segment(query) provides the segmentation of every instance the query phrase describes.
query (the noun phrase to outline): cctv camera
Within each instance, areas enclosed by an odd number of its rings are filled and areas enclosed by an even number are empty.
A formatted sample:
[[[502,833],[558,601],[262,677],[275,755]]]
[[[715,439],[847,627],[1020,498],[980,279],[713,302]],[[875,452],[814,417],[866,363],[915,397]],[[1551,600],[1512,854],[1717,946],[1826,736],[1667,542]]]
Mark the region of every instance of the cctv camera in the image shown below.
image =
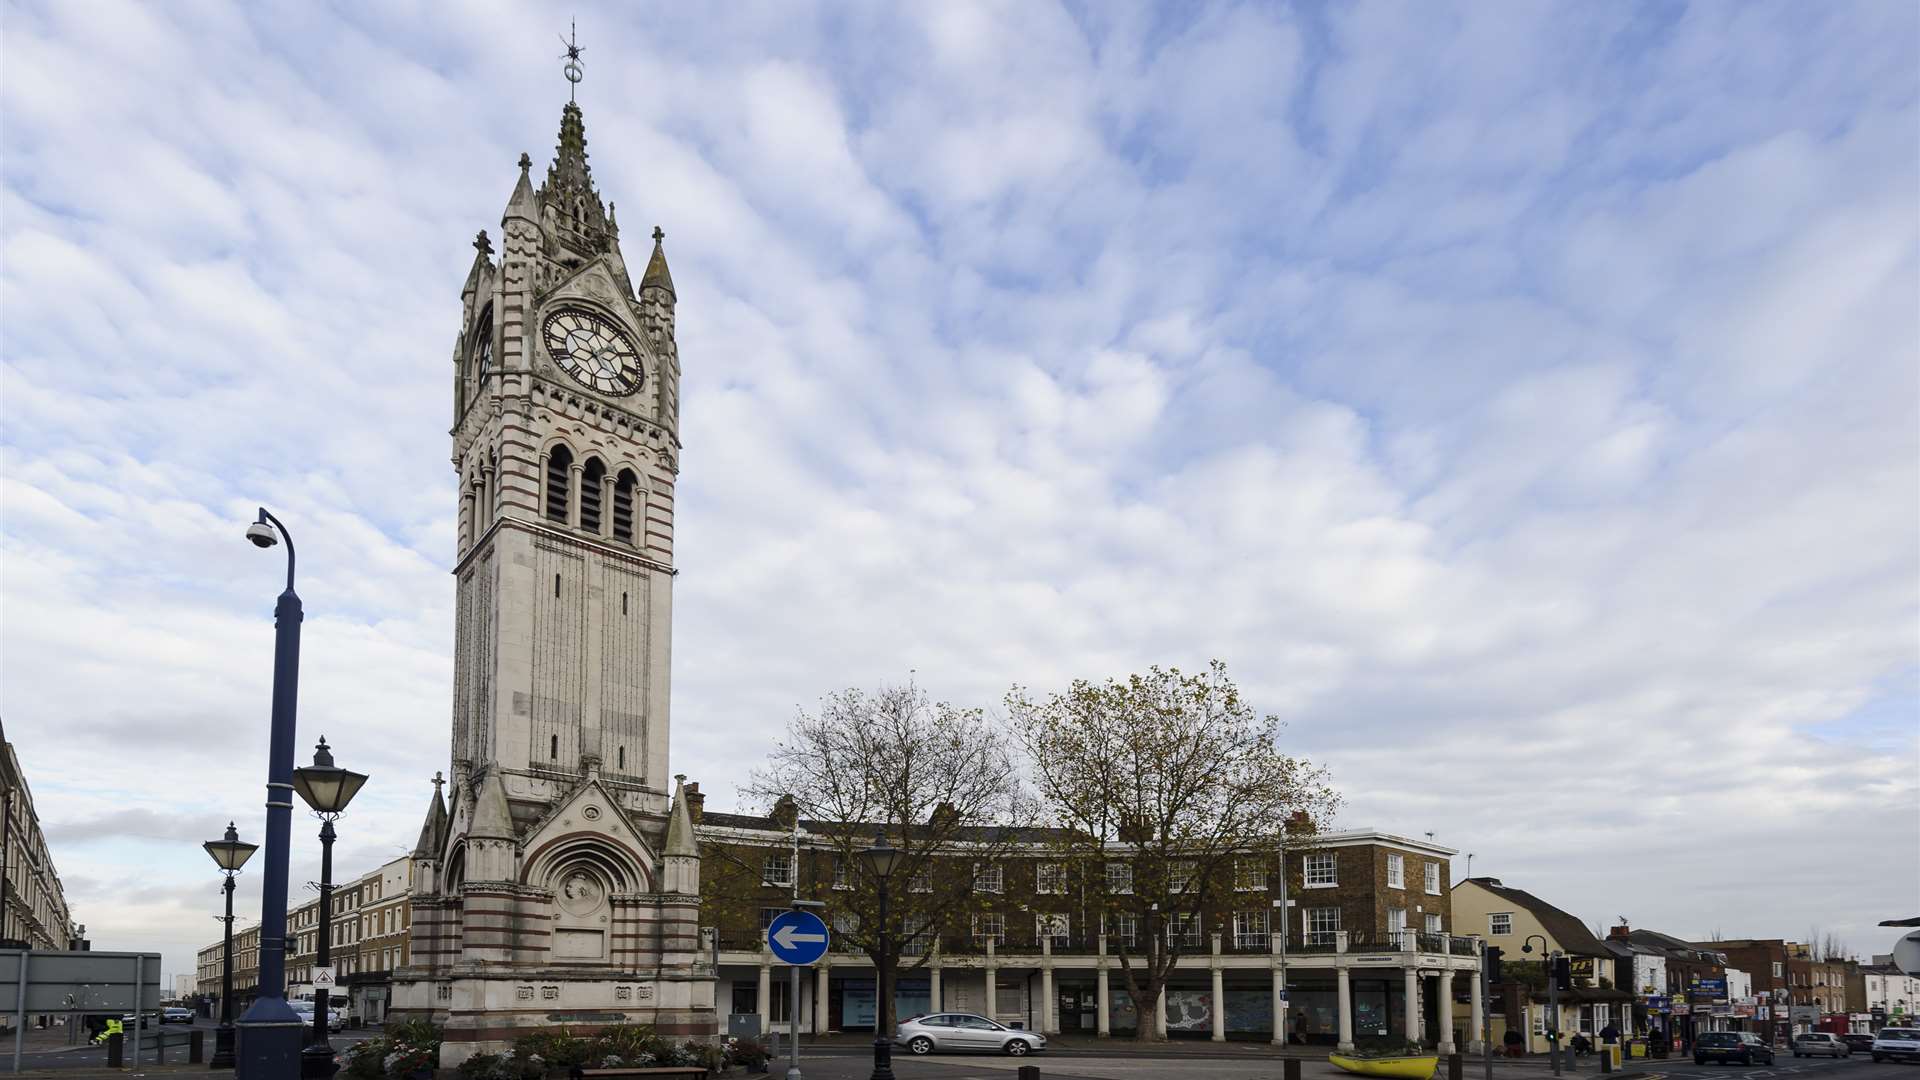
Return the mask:
[[[247,527],[245,534],[247,539],[260,548],[268,548],[274,546],[277,542],[277,537],[273,529],[264,522],[255,522]]]

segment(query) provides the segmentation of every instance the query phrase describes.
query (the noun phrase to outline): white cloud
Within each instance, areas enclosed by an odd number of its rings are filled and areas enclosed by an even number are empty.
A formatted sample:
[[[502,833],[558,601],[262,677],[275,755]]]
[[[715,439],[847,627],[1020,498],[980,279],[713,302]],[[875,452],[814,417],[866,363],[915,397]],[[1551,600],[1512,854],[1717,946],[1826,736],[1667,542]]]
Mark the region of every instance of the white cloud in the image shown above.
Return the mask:
[[[980,4],[891,11],[582,11],[591,161],[639,259],[649,225],[664,224],[680,292],[686,447],[677,521],[674,759],[722,804],[792,708],[835,688],[917,676],[934,694],[990,706],[1005,689],[1219,658],[1344,788],[1352,823],[1439,834],[1488,871],[1576,909],[1681,933],[1789,934],[1816,922],[1874,950],[1877,921],[1910,901],[1920,868],[1867,857],[1919,849],[1920,502],[1916,24],[1911,5],[1636,9],[1065,10]],[[323,732],[374,780],[342,826],[341,866],[367,868],[410,845],[448,734],[452,516],[446,364],[469,237],[497,222],[522,148],[545,162],[562,102],[543,15],[502,6],[421,24],[405,9],[121,8],[11,5],[0,82],[0,537],[0,700],[79,911],[99,942],[161,948],[184,971],[218,897],[194,834],[257,808],[278,560],[239,543],[238,529],[264,500],[295,529],[306,608],[301,741]],[[1777,876],[1787,851],[1820,851],[1816,877]],[[1706,857],[1760,876],[1699,872]]]

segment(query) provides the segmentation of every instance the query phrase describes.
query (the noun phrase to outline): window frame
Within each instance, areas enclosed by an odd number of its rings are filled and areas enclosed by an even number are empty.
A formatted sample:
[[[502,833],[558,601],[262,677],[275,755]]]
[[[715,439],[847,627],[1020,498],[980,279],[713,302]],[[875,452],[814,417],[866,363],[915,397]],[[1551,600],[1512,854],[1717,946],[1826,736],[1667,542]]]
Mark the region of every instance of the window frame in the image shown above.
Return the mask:
[[[1489,912],[1488,917],[1488,936],[1511,936],[1513,932],[1513,912],[1509,911]],[[1505,929],[1500,929],[1501,920],[1504,920]]]
[[[1134,891],[1134,877],[1132,863],[1116,860],[1109,860],[1104,865],[1104,878],[1108,895],[1132,895]]]
[[[1052,913],[1036,912],[1035,917],[1035,937],[1036,947],[1051,940],[1054,949],[1071,945],[1071,919],[1067,913]]]
[[[1440,863],[1428,860],[1424,864],[1424,883],[1426,895],[1442,895],[1440,884]]]
[[[1405,856],[1395,852],[1388,852],[1386,856],[1386,883],[1388,888],[1392,889],[1405,890],[1406,886],[1405,867]]]
[[[1165,931],[1167,943],[1170,948],[1184,948],[1199,949],[1205,947],[1204,926],[1199,913],[1188,912],[1167,914]]]
[[[990,937],[996,947],[1004,945],[1006,939],[1005,914],[1000,912],[973,912],[971,918],[971,937],[974,944],[983,946]],[[997,925],[997,929],[982,930],[983,919],[988,920],[986,924],[990,927]]]
[[[1233,944],[1236,949],[1243,950],[1271,948],[1272,943],[1271,920],[1271,909],[1262,908],[1233,911],[1231,927]]]
[[[1307,853],[1302,856],[1302,884],[1304,889],[1333,888],[1338,887],[1338,872],[1337,853],[1331,852]],[[1315,864],[1322,860],[1326,863],[1323,867]],[[1325,880],[1315,880],[1323,875]]]
[[[974,867],[972,891],[976,893],[1004,894],[1004,875],[1002,867],[996,861],[986,863],[976,863]]]
[[[1235,859],[1234,870],[1234,890],[1238,892],[1265,891],[1268,887],[1269,867],[1264,858],[1257,856],[1243,856]]]
[[[1302,925],[1303,943],[1310,945],[1335,945],[1338,939],[1337,935],[1342,931],[1342,908],[1337,905],[1332,905],[1304,909]],[[1316,927],[1316,922],[1323,924]]]
[[[1035,893],[1043,895],[1064,895],[1066,891],[1066,868],[1061,862],[1043,861],[1036,864],[1035,871]]]
[[[769,851],[763,855],[763,862],[760,885],[767,887],[790,888],[795,882],[795,868],[792,853],[787,851]],[[784,878],[774,877],[776,862],[785,865]]]

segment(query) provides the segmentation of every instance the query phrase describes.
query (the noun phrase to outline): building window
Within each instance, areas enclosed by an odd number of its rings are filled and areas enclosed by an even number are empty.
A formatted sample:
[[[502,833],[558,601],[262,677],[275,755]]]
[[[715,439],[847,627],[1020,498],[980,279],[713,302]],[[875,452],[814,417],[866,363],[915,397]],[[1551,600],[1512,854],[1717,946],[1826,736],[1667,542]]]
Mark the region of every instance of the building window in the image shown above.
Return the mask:
[[[598,534],[602,523],[602,497],[606,466],[597,458],[590,458],[584,469],[580,498],[581,512],[581,529]]]
[[[921,893],[932,893],[931,866],[924,863],[909,878],[908,888],[910,892]]]
[[[930,921],[928,917],[923,915],[910,915],[904,917],[902,921],[900,951],[902,955],[911,956],[923,955],[926,951],[933,934],[929,933]]]
[[[1138,919],[1134,914],[1103,914],[1102,919],[1103,931],[1111,943],[1116,943],[1132,949],[1137,946]]]
[[[997,864],[975,864],[973,886],[975,892],[999,894],[1003,891],[1003,879],[1002,868]]]
[[[1407,930],[1407,910],[1395,907],[1388,910],[1387,930],[1393,941],[1397,944],[1399,940],[1398,936]]]
[[[1269,926],[1270,912],[1265,908],[1235,912],[1233,916],[1233,938],[1235,949],[1265,949],[1270,947],[1271,941]]]
[[[1065,873],[1063,864],[1052,862],[1043,862],[1036,865],[1036,879],[1035,892],[1042,894],[1058,895],[1065,892]]]
[[[1267,886],[1267,865],[1263,858],[1253,857],[1237,859],[1235,865],[1235,890],[1240,891],[1253,891],[1264,890]]]
[[[1124,895],[1133,893],[1133,869],[1130,864],[1122,862],[1109,862],[1104,865],[1108,894]]]
[[[1425,930],[1428,934],[1438,934],[1443,932],[1441,915],[1437,913],[1426,913],[1424,918]]]
[[[616,767],[624,771],[625,765],[625,756],[624,747],[617,747],[617,763]],[[625,599],[623,593],[623,606]]]
[[[1773,978],[1778,979],[1782,977],[1784,965],[1780,962],[1772,962],[1772,974]]]
[[[553,447],[548,454],[546,474],[545,510],[547,519],[565,525],[568,520],[568,501],[572,456],[570,450],[562,443]]]
[[[1168,874],[1168,891],[1173,894],[1180,894],[1189,891],[1194,880],[1196,865],[1193,860],[1174,860],[1169,863]]]
[[[855,913],[842,911],[833,915],[833,936],[835,948],[845,951],[854,951],[858,948],[854,940],[860,928],[859,916]]]
[[[1506,912],[1497,912],[1489,914],[1489,936],[1505,936],[1512,934],[1512,913]]]
[[[791,886],[793,882],[793,861],[789,853],[767,854],[763,862],[762,884],[772,886]]]
[[[1305,942],[1309,945],[1329,946],[1335,944],[1337,932],[1341,929],[1341,909],[1336,907],[1322,907],[1306,909]]]
[[[852,888],[850,861],[840,856],[835,856],[833,860],[833,867],[832,888],[836,890],[847,890]]]
[[[1176,914],[1168,915],[1167,924],[1167,941],[1169,946],[1196,949],[1202,946],[1202,935],[1199,915],[1194,913]]]
[[[759,909],[759,921],[761,933],[763,938],[771,923],[787,909],[778,907],[764,907]]]
[[[615,483],[613,495],[613,539],[632,544],[635,537],[635,499],[638,481],[631,470],[622,470]]]
[[[1003,944],[1005,937],[1004,914],[996,912],[975,913],[972,917],[972,937],[974,944],[983,946],[990,941],[996,945]]]
[[[1334,887],[1337,883],[1337,869],[1336,856],[1333,852],[1321,854],[1310,854],[1303,857],[1303,882],[1306,888]]]
[[[558,736],[554,735],[550,737],[550,760],[557,761],[558,755]]]
[[[1065,914],[1038,914],[1036,918],[1036,940],[1043,942],[1050,942],[1054,948],[1063,948],[1070,945],[1069,916]]]
[[[1432,862],[1427,862],[1424,867],[1425,883],[1425,892],[1430,895],[1441,895],[1440,878],[1440,864]]]
[[[1405,889],[1404,856],[1390,852],[1387,856],[1387,884],[1389,888]]]

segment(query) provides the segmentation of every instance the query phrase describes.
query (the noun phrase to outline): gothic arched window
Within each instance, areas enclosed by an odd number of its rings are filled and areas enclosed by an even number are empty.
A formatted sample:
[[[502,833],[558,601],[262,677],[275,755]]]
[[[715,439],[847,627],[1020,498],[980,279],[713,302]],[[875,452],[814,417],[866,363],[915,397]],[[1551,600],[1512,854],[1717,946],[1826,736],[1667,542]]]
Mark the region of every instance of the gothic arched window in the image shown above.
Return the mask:
[[[631,544],[635,538],[635,499],[638,481],[632,470],[623,468],[616,481],[613,494],[613,511],[612,534],[614,539]]]
[[[571,452],[563,443],[550,449],[547,459],[546,481],[545,516],[552,521],[566,525],[568,519],[568,503],[571,467],[573,459]]]
[[[606,469],[604,465],[597,457],[589,459],[584,468],[580,501],[580,527],[588,532],[597,533],[601,530],[603,488]]]
[[[493,324],[491,304],[483,311],[470,347],[470,354],[473,358],[473,367],[479,387],[483,390],[485,380],[491,371],[493,356]]]

